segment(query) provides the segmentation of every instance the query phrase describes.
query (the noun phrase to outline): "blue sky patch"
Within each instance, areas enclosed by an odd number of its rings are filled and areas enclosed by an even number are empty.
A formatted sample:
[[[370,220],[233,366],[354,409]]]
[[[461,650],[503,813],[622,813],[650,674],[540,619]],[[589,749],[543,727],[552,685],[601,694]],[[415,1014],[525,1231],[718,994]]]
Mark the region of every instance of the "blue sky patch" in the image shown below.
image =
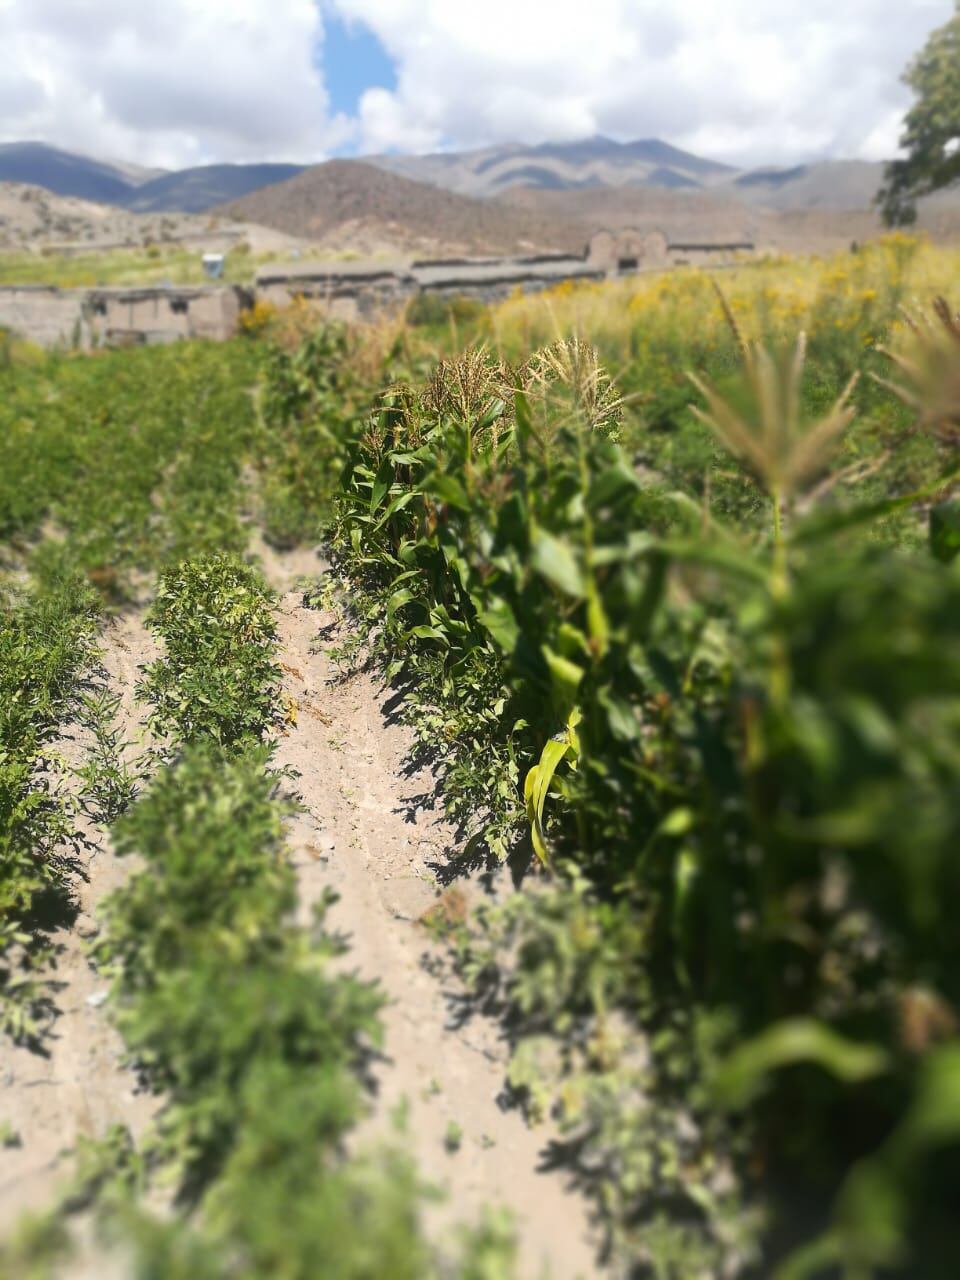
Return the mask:
[[[397,85],[396,67],[376,35],[363,24],[355,21],[347,22],[328,12],[324,14],[324,37],[320,63],[330,102],[331,114],[343,113],[348,116],[355,116],[363,92],[370,87],[381,87],[392,91]]]

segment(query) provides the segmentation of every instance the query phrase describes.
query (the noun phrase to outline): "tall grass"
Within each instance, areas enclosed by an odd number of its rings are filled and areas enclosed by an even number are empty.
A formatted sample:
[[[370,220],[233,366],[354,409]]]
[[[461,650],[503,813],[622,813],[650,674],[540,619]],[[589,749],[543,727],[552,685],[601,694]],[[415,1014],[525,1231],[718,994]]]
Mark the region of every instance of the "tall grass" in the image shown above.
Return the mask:
[[[951,294],[960,286],[960,250],[935,246],[898,232],[866,244],[856,252],[843,252],[824,258],[774,258],[746,263],[725,271],[677,270],[668,273],[636,276],[610,282],[578,284],[568,281],[542,293],[514,296],[493,309],[493,337],[503,355],[516,356],[571,333],[581,333],[600,349],[612,370],[633,365],[648,351],[671,350],[675,356],[726,347],[728,337],[723,318],[715,304],[715,284],[720,282],[733,312],[749,335],[774,340],[801,329],[837,344],[854,335],[860,347],[869,347],[894,319],[897,307],[907,298],[929,303],[937,293]]]

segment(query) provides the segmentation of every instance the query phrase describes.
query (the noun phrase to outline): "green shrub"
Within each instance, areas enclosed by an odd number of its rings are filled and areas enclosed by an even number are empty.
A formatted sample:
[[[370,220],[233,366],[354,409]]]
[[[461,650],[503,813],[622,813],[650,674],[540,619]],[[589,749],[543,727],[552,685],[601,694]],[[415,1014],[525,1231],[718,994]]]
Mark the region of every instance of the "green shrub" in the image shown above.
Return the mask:
[[[174,734],[187,743],[209,737],[229,748],[249,738],[259,738],[278,719],[277,696],[280,675],[272,651],[276,635],[273,596],[256,570],[230,555],[210,555],[187,562],[161,575],[154,602],[147,615],[147,625],[165,645],[165,655],[149,666],[139,688],[140,695],[152,702],[151,723],[159,734]]]
[[[45,938],[49,929],[61,923],[68,909],[71,877],[70,853],[77,836],[75,821],[57,788],[57,772],[47,748],[59,727],[79,708],[80,682],[93,664],[98,610],[94,595],[81,579],[70,576],[24,596],[0,588],[0,1025],[15,1038],[37,1040],[42,1034],[49,1011],[49,993],[36,972],[49,953]]]
[[[38,362],[0,367],[0,435],[4,441],[0,485],[0,539],[23,545],[41,535],[61,542],[61,553],[94,580],[111,582],[118,597],[132,594],[135,569],[150,570],[203,551],[246,550],[248,534],[241,521],[243,466],[253,447],[255,427],[251,390],[259,364],[259,348],[244,342],[225,344],[186,344],[76,356],[48,355]]]
[[[406,310],[406,322],[414,327],[436,328],[459,324],[468,326],[472,332],[489,328],[489,310],[482,301],[462,294],[446,295],[437,293],[421,292],[412,299]]]
[[[268,748],[251,748],[228,761],[217,746],[204,744],[191,748],[175,768],[163,771],[145,796],[115,830],[118,855],[138,854],[144,866],[107,905],[105,938],[97,945],[97,963],[117,972],[116,1014],[127,1045],[167,1102],[158,1130],[157,1149],[177,1171],[185,1194],[196,1195],[214,1181],[239,1145],[252,1141],[251,1120],[270,1124],[270,1081],[279,1086],[271,1096],[274,1111],[282,1098],[295,1122],[289,1133],[319,1158],[319,1148],[305,1139],[300,1123],[334,1146],[357,1116],[360,1094],[346,1067],[356,1060],[362,1042],[376,1040],[379,996],[351,978],[327,978],[317,960],[338,950],[328,939],[315,951],[310,936],[287,923],[295,904],[295,877],[282,857],[284,820],[289,810],[275,798],[280,779],[266,770]]]

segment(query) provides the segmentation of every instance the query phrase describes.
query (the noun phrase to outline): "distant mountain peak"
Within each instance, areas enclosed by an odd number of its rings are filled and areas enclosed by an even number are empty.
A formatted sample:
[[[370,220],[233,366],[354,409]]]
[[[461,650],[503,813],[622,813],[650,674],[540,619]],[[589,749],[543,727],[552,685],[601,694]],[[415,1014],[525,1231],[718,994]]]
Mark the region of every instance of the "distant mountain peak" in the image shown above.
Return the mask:
[[[623,141],[598,133],[586,138],[533,144],[509,143],[461,152],[448,151],[430,155],[386,155],[357,158],[354,162],[463,196],[487,199],[518,191],[569,192],[672,189],[692,199],[703,193],[737,203],[773,209],[869,209],[882,179],[882,165],[859,161],[828,160],[790,167],[773,164],[745,171],[695,154],[654,136]],[[138,212],[201,212],[298,176],[305,166],[277,164],[216,164],[161,174],[68,152],[44,142],[0,143],[0,182],[15,182]]]

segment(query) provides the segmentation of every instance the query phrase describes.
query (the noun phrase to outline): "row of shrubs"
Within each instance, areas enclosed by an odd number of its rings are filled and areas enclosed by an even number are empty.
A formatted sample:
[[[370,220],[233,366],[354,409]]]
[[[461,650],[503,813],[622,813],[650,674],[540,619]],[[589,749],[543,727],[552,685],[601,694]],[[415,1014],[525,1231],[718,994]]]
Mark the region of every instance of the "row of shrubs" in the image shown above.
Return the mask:
[[[250,390],[260,368],[261,350],[251,344],[238,341],[220,345],[200,343],[72,356],[49,354],[32,364],[0,365],[0,436],[3,442],[3,463],[0,467],[0,539],[6,559],[15,555],[40,574],[69,567],[86,573],[107,599],[128,600],[159,569],[209,551],[245,551],[250,533],[245,521],[244,467],[255,448],[256,422]]]
[[[256,570],[230,555],[210,555],[162,573],[147,623],[163,647],[140,683],[164,767],[110,832],[117,857],[136,859],[130,878],[103,906],[92,960],[112,980],[110,1007],[142,1084],[159,1098],[158,1118],[138,1142],[121,1129],[81,1146],[75,1181],[54,1213],[0,1254],[0,1274],[62,1274],[70,1256],[69,1216],[80,1209],[95,1209],[101,1248],[114,1250],[133,1274],[172,1278],[307,1277],[508,1277],[513,1243],[498,1222],[468,1236],[461,1256],[441,1256],[425,1243],[418,1223],[423,1194],[412,1165],[399,1150],[347,1155],[347,1135],[367,1110],[367,1073],[381,1046],[380,993],[335,963],[346,947],[324,925],[330,899],[318,902],[310,925],[296,924],[297,886],[284,846],[285,824],[296,808],[291,778],[273,767],[270,737],[281,721],[273,596]]]
[[[51,954],[50,935],[69,915],[79,838],[75,805],[67,798],[52,742],[66,723],[80,714],[84,682],[95,666],[99,602],[87,583],[74,575],[25,588],[0,583],[0,1030],[18,1040],[39,1045],[48,1027],[52,1011],[49,984],[42,974]]]

